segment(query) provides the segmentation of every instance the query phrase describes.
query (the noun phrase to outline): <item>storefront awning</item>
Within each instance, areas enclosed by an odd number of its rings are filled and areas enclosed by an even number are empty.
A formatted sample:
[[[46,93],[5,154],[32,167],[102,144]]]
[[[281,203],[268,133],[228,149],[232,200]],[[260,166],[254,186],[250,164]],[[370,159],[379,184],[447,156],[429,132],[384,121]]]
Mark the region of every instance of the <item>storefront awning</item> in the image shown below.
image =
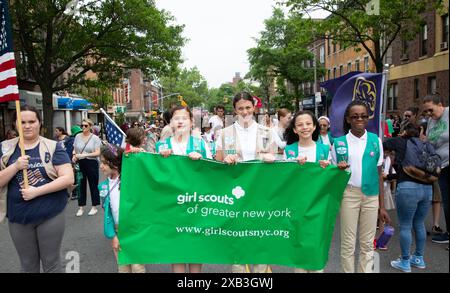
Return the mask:
[[[92,104],[85,99],[81,98],[75,98],[63,96],[57,96],[56,99],[56,105],[58,110],[83,110],[92,109]]]

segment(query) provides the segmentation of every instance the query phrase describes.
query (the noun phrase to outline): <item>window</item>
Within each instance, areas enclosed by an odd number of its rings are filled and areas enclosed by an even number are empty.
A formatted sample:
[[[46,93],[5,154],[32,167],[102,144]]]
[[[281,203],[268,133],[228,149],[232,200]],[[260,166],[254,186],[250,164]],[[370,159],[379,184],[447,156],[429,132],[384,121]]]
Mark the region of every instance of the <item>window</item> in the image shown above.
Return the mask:
[[[356,71],[360,71],[360,61],[359,60],[355,60],[355,69]]]
[[[387,109],[390,111],[397,110],[398,89],[398,84],[394,83],[394,84],[389,85],[388,94],[388,99],[387,104],[388,102]]]
[[[333,68],[333,78],[336,78],[336,68],[337,67]]]
[[[337,43],[333,42],[333,53],[337,52],[336,51],[336,44]]]
[[[350,61],[347,65],[347,73],[350,72],[351,72],[352,68],[351,69],[352,65]]]
[[[369,57],[365,57],[364,60],[364,70],[365,72],[369,72]]]
[[[327,74],[328,79],[331,79],[331,71],[329,68]]]
[[[414,79],[414,99],[418,99],[420,96],[420,90],[419,83],[419,79]]]
[[[321,46],[319,50],[319,60],[321,64],[324,64],[325,62],[325,47],[323,46]]]
[[[331,54],[330,43],[331,41],[328,37],[327,42],[327,55],[330,55]]]
[[[429,94],[435,94],[436,92],[436,77],[428,77],[427,92]]]
[[[343,65],[340,65],[339,70],[339,74],[341,77],[344,73],[344,69]]]
[[[428,55],[427,54],[427,50],[428,30],[427,26],[426,24],[422,26],[420,33],[420,56]]]
[[[401,59],[400,59],[401,61],[406,60],[408,60],[409,57],[408,54],[409,45],[407,40],[402,40],[402,46],[401,50],[402,54],[401,55]]]
[[[442,17],[442,43],[446,43],[446,46],[441,45],[441,50],[448,50],[449,34],[449,15],[447,14],[443,16]]]

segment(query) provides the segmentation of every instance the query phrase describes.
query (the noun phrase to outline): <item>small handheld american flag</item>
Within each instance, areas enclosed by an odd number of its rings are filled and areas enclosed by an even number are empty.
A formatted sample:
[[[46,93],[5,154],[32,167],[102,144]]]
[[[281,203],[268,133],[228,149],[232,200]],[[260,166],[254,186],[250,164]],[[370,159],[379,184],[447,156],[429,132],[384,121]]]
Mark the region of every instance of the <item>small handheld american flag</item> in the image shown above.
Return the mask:
[[[17,82],[15,61],[12,43],[11,26],[8,7],[8,0],[0,0],[0,102],[3,102],[19,100],[19,94]]]
[[[107,139],[108,143],[110,143],[123,148],[126,146],[125,141],[126,135],[109,116],[101,107],[101,111],[105,116],[106,120],[105,121],[105,127]]]

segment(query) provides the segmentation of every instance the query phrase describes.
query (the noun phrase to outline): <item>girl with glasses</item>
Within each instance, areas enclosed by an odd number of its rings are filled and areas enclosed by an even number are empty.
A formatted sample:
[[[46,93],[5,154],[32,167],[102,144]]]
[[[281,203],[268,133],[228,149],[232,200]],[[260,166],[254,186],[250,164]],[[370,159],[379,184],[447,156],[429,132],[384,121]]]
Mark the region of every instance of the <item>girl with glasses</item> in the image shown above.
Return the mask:
[[[355,265],[354,258],[356,243],[356,235],[359,235],[359,261],[358,272],[372,272],[374,249],[374,244],[378,214],[381,221],[385,223],[390,223],[390,219],[384,207],[384,196],[382,170],[383,158],[382,142],[378,136],[366,130],[369,118],[366,104],[359,100],[355,100],[347,106],[344,117],[344,130],[347,134],[334,140],[332,151],[333,162],[342,170],[351,171],[351,176],[343,196],[340,213],[341,235],[341,265],[344,272],[351,273],[355,272]]]

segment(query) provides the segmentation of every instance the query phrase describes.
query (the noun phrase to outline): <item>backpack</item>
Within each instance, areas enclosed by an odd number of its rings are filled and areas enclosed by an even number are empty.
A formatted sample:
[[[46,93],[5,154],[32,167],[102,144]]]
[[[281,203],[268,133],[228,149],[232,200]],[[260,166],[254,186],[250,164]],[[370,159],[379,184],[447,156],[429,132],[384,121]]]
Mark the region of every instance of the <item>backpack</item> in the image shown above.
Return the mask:
[[[438,174],[440,173],[441,159],[439,155],[435,151],[432,145],[428,142],[423,142],[418,138],[413,138],[407,139],[406,151],[404,158],[401,163],[401,166],[404,172],[409,176],[421,182],[428,184],[435,182],[438,178]]]

